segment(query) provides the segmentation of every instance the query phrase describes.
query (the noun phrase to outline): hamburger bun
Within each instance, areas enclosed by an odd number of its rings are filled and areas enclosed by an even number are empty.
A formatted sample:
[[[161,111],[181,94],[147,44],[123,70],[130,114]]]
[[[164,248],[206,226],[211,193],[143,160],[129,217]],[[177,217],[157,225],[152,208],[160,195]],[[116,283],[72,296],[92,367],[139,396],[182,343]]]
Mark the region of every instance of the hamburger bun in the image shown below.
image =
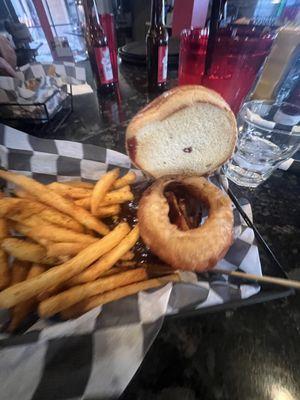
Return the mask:
[[[134,165],[156,178],[171,174],[178,174],[203,176],[211,173],[228,160],[231,156],[235,146],[237,135],[237,130],[235,117],[229,106],[219,94],[202,86],[195,85],[179,86],[164,93],[153,101],[138,113],[129,124],[126,133],[126,148],[129,156]]]

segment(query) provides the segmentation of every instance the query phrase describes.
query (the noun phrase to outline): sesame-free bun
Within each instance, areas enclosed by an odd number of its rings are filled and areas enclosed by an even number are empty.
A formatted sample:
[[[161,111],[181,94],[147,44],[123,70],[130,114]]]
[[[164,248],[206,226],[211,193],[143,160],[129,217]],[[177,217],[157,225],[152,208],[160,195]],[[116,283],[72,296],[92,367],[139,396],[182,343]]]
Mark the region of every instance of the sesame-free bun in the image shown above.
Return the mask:
[[[149,104],[136,115],[129,124],[126,133],[126,144],[127,152],[134,165],[156,178],[171,174],[196,175],[200,176],[209,174],[214,171],[231,157],[236,143],[237,133],[236,120],[229,106],[221,96],[214,91],[198,85],[179,86],[164,93]]]

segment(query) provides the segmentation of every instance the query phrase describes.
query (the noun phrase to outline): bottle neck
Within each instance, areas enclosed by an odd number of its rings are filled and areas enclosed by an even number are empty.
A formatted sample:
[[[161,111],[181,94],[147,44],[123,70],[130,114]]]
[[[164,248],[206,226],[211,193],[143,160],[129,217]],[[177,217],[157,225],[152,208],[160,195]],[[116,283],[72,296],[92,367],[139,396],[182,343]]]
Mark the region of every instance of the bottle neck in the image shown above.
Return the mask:
[[[102,30],[103,30],[99,17],[99,16],[95,0],[83,0],[84,12],[85,10],[86,23],[90,25],[91,26],[97,26]]]
[[[164,0],[152,0],[151,5],[151,27],[157,26],[160,25],[165,25],[165,13]]]
[[[105,14],[109,14],[113,13],[112,5],[110,0],[102,0],[97,2],[97,0],[96,1],[96,3],[98,7],[99,14],[101,15]]]

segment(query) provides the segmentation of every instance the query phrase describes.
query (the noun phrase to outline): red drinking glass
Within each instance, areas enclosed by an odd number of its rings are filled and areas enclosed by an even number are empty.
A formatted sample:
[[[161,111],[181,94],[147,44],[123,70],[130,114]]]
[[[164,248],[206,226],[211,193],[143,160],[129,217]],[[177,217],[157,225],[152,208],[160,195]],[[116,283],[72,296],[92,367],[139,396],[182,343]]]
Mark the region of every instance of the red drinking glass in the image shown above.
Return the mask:
[[[276,34],[273,32],[267,32],[260,26],[256,27],[242,26],[230,26],[219,30],[214,43],[210,66],[207,71],[202,76],[201,84],[214,90],[221,94],[231,107],[234,113],[237,114],[242,104],[255,82],[260,69],[269,53]]]
[[[202,77],[204,73],[206,48],[208,37],[208,30],[199,28],[192,28],[190,29],[184,29],[181,34],[180,39],[179,67],[178,72],[179,85],[194,84],[201,84]]]

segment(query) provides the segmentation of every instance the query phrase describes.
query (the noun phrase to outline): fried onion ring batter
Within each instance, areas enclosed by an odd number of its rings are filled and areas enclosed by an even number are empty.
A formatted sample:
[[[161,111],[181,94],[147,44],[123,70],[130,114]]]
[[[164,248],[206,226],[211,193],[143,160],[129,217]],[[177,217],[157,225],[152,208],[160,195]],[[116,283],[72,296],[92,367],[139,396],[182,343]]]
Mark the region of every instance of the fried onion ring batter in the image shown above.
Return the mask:
[[[138,217],[141,237],[150,250],[162,260],[174,268],[201,272],[213,268],[218,261],[225,255],[233,240],[233,215],[230,198],[215,186],[202,177],[186,177],[179,175],[161,177],[145,191],[139,204]],[[165,193],[169,185],[176,183],[183,185],[188,194],[198,200],[208,208],[208,217],[202,225],[196,228],[188,230],[182,230],[170,222],[169,215],[169,205]]]

